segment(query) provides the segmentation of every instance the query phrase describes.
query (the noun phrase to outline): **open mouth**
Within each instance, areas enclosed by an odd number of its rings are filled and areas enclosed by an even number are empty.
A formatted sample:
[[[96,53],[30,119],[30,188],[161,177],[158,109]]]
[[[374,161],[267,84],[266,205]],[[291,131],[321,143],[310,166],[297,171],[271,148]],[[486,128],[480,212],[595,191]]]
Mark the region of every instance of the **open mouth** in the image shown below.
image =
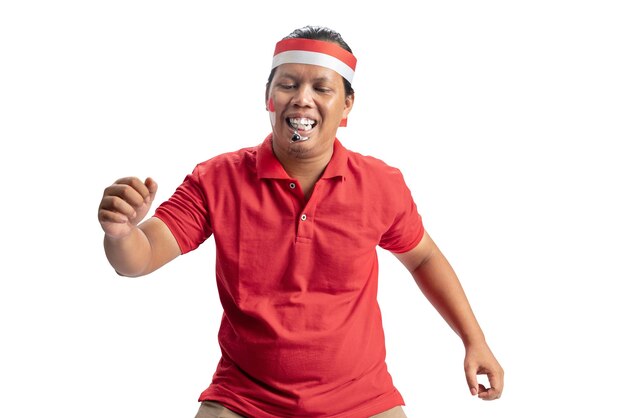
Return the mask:
[[[296,131],[303,132],[307,132],[313,129],[317,125],[317,121],[307,118],[287,118],[287,122],[291,128]]]

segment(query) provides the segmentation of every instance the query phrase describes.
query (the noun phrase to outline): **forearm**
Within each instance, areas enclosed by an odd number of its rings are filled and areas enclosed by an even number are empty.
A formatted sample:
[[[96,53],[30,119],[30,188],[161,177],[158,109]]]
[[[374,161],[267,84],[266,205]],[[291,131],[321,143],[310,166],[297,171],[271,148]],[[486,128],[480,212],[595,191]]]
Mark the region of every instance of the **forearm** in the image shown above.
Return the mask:
[[[416,268],[412,272],[413,277],[423,293],[444,319],[459,336],[465,345],[484,342],[484,335],[476,319],[469,302],[456,274],[444,256],[435,246],[427,258]]]
[[[115,269],[117,273],[124,276],[135,277],[143,275],[149,266],[151,258],[151,244],[143,231],[139,227],[134,227],[128,236],[121,238],[115,238],[105,235],[104,242],[105,253],[110,264]]]
[[[492,353],[485,340],[484,335],[472,310],[469,302],[455,272],[429,235],[425,233],[421,242],[413,249],[404,253],[395,254],[410,272],[423,293],[449,325],[461,337],[466,349],[464,367],[467,380],[471,393],[487,400],[498,398],[502,391],[504,372]],[[476,379],[476,374],[487,374],[491,385],[491,389],[486,389],[483,385],[479,385]]]

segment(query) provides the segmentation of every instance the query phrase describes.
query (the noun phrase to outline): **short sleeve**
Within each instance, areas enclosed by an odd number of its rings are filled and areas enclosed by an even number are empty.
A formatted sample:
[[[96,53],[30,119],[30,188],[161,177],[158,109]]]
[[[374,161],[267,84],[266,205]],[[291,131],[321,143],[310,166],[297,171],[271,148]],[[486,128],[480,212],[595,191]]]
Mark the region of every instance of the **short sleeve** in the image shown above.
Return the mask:
[[[382,236],[379,245],[385,249],[395,253],[402,253],[410,250],[416,246],[421,240],[424,234],[424,228],[421,216],[418,211],[410,191],[401,175],[398,171],[399,178],[394,185],[393,190],[395,190],[394,197],[389,200],[393,203],[395,215],[392,224]]]
[[[198,166],[192,173],[186,176],[183,182],[169,199],[161,204],[156,210],[154,216],[158,218],[164,222],[173,234],[183,254],[191,251],[195,249],[207,239],[211,236],[212,232],[205,191],[200,182]]]

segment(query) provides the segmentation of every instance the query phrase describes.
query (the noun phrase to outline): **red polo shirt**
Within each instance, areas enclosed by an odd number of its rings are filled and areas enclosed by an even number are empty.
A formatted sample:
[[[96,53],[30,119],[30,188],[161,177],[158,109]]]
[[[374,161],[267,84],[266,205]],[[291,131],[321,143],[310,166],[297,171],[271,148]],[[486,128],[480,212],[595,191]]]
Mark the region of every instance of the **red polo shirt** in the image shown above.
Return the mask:
[[[198,165],[171,197],[157,209],[155,215],[165,222],[175,237],[183,253],[193,250],[213,234],[216,245],[216,271],[217,285],[224,312],[218,338],[223,355],[210,385],[199,399],[216,401],[245,416],[259,418],[294,417],[367,417],[404,403],[387,370],[383,329],[377,298],[378,265],[376,246],[398,253],[410,250],[418,244],[424,233],[421,218],[400,172],[377,159],[348,151],[336,139],[332,158],[307,203],[297,181],[289,177],[273,153],[270,135],[261,145],[218,156]]]

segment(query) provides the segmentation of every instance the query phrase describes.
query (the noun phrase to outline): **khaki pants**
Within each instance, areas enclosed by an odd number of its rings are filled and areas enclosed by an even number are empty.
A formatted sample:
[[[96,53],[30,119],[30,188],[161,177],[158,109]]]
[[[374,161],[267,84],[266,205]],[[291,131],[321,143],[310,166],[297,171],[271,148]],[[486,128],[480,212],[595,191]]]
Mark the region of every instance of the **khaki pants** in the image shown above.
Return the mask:
[[[246,418],[230,410],[218,403],[209,401],[203,401],[195,418]],[[373,416],[370,418],[407,418],[401,406],[398,406]]]

